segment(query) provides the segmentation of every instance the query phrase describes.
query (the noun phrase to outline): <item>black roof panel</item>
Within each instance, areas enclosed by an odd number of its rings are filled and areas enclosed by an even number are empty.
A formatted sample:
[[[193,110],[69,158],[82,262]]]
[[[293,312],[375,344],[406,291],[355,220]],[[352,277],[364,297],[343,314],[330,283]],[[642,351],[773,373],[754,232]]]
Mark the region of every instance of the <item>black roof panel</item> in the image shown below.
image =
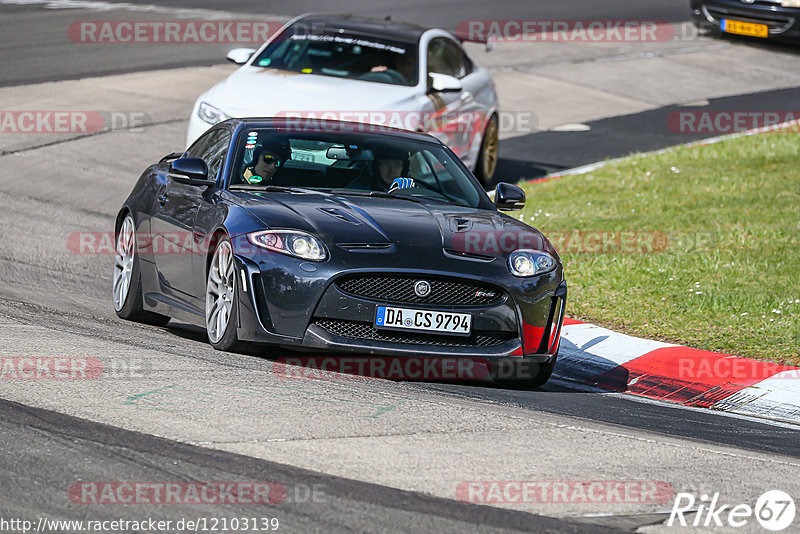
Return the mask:
[[[372,125],[363,123],[309,118],[258,117],[228,119],[226,122],[234,127],[274,129],[278,131],[289,132],[293,130],[302,133],[326,132],[333,133],[339,132],[344,133],[361,133],[371,136],[387,136],[438,144],[443,144],[440,140],[426,133],[418,132],[378,125]]]
[[[295,25],[306,25],[326,31],[333,31],[342,30],[367,36],[387,38],[403,42],[418,42],[422,34],[431,28],[405,22],[345,14],[310,14],[295,22]]]

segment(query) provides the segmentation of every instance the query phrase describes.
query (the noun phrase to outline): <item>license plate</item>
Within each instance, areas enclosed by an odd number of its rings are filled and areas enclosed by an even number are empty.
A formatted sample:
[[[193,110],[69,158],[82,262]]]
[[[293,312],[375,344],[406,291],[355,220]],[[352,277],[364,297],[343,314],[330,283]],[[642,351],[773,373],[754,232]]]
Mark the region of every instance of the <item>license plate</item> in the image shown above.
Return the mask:
[[[374,325],[378,328],[409,331],[445,333],[456,335],[469,335],[471,330],[471,315],[458,313],[390,307],[386,306],[378,306]]]
[[[767,38],[769,34],[768,31],[768,26],[765,25],[739,21],[723,19],[721,22],[721,30],[724,32],[741,35],[763,38]]]

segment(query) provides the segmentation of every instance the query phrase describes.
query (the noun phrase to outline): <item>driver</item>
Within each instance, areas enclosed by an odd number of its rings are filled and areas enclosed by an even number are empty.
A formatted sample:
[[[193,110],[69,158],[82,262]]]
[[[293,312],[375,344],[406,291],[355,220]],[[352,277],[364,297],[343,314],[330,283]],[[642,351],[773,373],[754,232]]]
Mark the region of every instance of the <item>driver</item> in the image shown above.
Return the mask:
[[[394,70],[402,76],[407,83],[412,83],[414,76],[416,66],[415,55],[408,53],[402,54],[395,54],[394,63]],[[370,71],[374,73],[379,72],[385,72],[391,69],[384,63],[372,67]]]
[[[373,172],[373,190],[388,191],[396,178],[406,176],[409,171],[409,155],[407,151],[392,147],[379,147],[373,150],[374,157],[373,162],[374,167]]]
[[[279,141],[266,141],[254,150],[252,162],[250,166],[246,167],[243,176],[244,182],[251,185],[264,184],[271,182],[277,171],[287,160],[291,158],[291,148],[285,142]]]

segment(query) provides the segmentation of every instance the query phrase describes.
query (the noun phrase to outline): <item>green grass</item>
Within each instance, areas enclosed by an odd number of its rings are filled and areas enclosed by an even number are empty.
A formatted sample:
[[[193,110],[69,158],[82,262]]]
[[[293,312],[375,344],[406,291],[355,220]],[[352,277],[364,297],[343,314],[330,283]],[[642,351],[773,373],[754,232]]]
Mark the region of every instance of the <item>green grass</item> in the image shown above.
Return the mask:
[[[681,343],[692,347],[782,363],[800,364],[800,136],[796,133],[767,133],[691,148],[679,147],[657,155],[636,155],[593,172],[525,186],[529,201],[520,217],[552,237],[563,259],[569,287],[568,313],[572,317],[643,337]],[[640,239],[655,235],[654,246],[628,246],[622,254],[613,244],[607,253],[587,251],[575,237],[598,239],[602,232],[637,232]]]

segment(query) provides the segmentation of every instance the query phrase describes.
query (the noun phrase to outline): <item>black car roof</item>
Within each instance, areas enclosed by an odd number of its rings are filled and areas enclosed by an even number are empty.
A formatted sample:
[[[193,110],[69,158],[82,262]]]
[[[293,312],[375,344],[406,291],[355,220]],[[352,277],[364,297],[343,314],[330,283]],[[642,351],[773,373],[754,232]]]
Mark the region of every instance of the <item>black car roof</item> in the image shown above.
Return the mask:
[[[343,30],[367,36],[388,38],[404,42],[418,42],[422,34],[432,28],[405,22],[346,14],[341,15],[309,14],[299,20],[294,24],[307,25],[328,31],[335,30]]]
[[[363,123],[310,118],[252,117],[230,119],[225,122],[236,128],[248,128],[271,129],[284,132],[296,131],[302,133],[333,133],[337,132],[346,133],[362,133],[369,136],[386,136],[431,143],[442,144],[440,140],[426,133],[418,132],[378,125],[372,125]]]

